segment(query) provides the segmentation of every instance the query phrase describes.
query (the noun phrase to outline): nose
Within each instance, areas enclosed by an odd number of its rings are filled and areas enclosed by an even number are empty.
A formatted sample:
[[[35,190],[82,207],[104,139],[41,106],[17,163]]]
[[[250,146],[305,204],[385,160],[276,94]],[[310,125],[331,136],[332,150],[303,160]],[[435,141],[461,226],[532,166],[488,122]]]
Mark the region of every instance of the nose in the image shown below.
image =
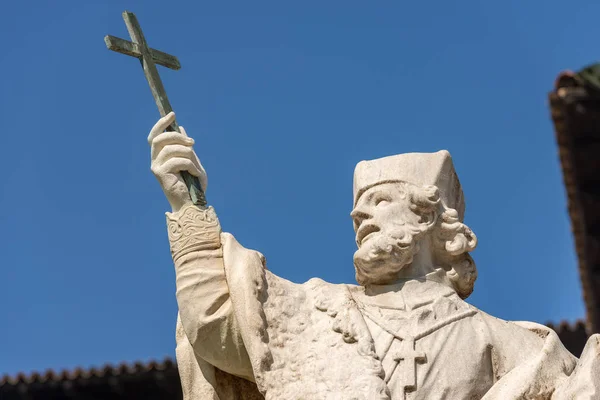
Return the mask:
[[[357,229],[362,223],[364,221],[373,217],[373,215],[368,212],[363,208],[359,207],[356,207],[350,214],[350,215],[353,220],[354,224],[354,228]]]

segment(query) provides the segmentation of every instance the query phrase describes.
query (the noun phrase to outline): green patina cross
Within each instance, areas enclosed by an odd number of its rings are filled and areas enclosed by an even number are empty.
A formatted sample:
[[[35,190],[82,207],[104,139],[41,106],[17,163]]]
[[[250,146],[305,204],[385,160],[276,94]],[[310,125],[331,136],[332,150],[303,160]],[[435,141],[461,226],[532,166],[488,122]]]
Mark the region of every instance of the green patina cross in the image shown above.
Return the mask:
[[[155,101],[160,113],[163,117],[172,111],[172,108],[169,101],[155,64],[158,64],[176,70],[180,69],[180,63],[176,57],[151,48],[147,44],[140,26],[135,15],[133,13],[125,11],[122,15],[131,38],[131,42],[113,36],[107,35],[104,39],[108,49],[124,54],[138,58],[141,63]],[[197,178],[182,170],[181,175],[187,186],[192,200],[195,205],[204,208],[207,204],[204,193]],[[175,121],[169,126],[172,131],[180,132],[179,127]]]

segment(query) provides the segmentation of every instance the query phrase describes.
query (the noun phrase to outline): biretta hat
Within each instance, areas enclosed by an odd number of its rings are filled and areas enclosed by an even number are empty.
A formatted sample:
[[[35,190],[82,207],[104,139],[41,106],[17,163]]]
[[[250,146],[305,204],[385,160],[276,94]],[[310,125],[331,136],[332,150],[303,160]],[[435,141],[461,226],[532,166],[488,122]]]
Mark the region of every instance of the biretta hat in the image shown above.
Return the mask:
[[[355,168],[353,189],[355,205],[362,194],[371,187],[384,183],[397,182],[407,182],[419,186],[436,185],[439,189],[441,198],[446,206],[457,210],[461,222],[463,220],[465,207],[463,192],[449,152],[444,150],[433,153],[409,153],[390,156],[372,160],[359,162]]]

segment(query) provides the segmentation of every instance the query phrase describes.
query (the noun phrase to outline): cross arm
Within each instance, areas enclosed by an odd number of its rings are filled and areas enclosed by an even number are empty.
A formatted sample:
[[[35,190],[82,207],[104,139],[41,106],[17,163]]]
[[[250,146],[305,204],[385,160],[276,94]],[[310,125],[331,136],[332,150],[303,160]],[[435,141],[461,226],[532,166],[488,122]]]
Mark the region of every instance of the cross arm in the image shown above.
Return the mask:
[[[110,35],[106,35],[104,40],[108,49],[137,58],[142,58],[142,53],[139,48],[138,44]],[[181,66],[177,57],[168,54],[155,49],[149,49],[149,51],[154,63],[161,65],[174,70],[179,70]]]

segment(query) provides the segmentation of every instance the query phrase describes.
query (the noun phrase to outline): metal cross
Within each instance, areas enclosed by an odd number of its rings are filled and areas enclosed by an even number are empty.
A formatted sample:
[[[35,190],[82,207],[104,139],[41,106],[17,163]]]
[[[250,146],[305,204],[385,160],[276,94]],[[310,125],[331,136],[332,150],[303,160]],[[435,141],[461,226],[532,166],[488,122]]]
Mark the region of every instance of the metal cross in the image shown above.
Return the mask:
[[[400,384],[403,390],[403,394],[404,398],[407,391],[412,391],[416,390],[417,383],[416,370],[416,366],[418,362],[421,363],[426,361],[426,354],[423,352],[415,352],[415,339],[409,337],[402,340],[400,350],[393,355],[393,360],[399,363],[400,373],[399,379],[402,380]]]
[[[161,116],[163,117],[172,111],[172,108],[169,101],[155,64],[162,65],[175,70],[180,69],[180,63],[176,57],[148,47],[140,26],[135,15],[131,12],[125,11],[122,15],[131,38],[131,42],[113,36],[107,35],[104,39],[108,49],[138,58],[143,66],[144,73]],[[191,175],[186,171],[182,171],[181,175],[187,186],[193,203],[199,207],[204,208],[207,204],[204,193],[200,185],[198,178]],[[172,131],[180,132],[178,124],[175,121],[169,126]]]

